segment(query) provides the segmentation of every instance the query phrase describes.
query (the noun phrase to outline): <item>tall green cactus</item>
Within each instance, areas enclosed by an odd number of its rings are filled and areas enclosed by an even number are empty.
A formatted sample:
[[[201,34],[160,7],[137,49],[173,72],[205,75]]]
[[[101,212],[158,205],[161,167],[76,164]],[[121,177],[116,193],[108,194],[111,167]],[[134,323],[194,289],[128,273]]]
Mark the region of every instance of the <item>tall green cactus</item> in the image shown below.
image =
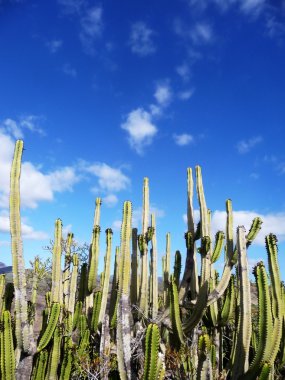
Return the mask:
[[[55,223],[54,242],[53,252],[52,267],[52,281],[51,298],[51,302],[58,303],[62,303],[63,299],[62,292],[61,266],[61,261],[62,239],[62,221],[58,218]]]
[[[151,276],[152,274],[151,281],[152,282],[151,289],[151,293],[152,291],[151,298],[152,302],[151,309],[151,316],[154,320],[157,316],[158,310],[158,287],[157,266],[157,250],[156,231],[156,227],[155,214],[151,214],[151,226],[153,230],[153,234],[151,240],[152,245],[151,252]]]
[[[16,323],[15,332],[17,344],[16,349],[16,361],[19,362],[21,351],[28,352],[33,341],[29,328],[28,321],[27,295],[26,292],[26,280],[21,231],[20,202],[20,185],[21,165],[21,161],[23,149],[23,140],[17,140],[15,147],[14,156],[12,164],[10,179],[10,223],[11,243],[12,253],[13,275],[13,280],[15,291],[15,305]]]
[[[106,249],[105,262],[103,274],[103,283],[102,298],[100,311],[98,323],[101,325],[105,316],[108,295],[109,291],[110,271],[111,249],[112,251],[112,236],[113,234],[112,229],[107,229],[106,232]]]
[[[120,252],[121,256],[119,266],[120,267],[119,274],[119,290],[118,288],[119,297],[117,315],[117,353],[119,373],[122,380],[129,380],[131,377],[131,346],[130,323],[130,314],[129,295],[130,291],[129,287],[130,283],[130,267],[131,269],[130,254],[131,224],[132,218],[132,202],[126,201],[123,208],[123,220],[121,230],[121,243]]]
[[[143,380],[158,380],[160,377],[159,354],[159,348],[160,338],[159,329],[156,324],[150,324],[147,329],[146,335],[145,348],[145,356],[144,369]]]
[[[1,345],[0,347],[1,357],[0,361],[1,365],[1,379],[10,380],[16,380],[15,371],[15,357],[13,341],[13,336],[12,327],[11,316],[9,311],[5,311],[2,313],[1,322],[2,326],[1,331]]]
[[[148,250],[146,240],[146,236],[148,227],[149,219],[149,179],[144,177],[143,190],[143,201],[142,224],[142,239],[143,241],[141,253],[142,257],[141,258],[141,276],[140,293],[139,306],[142,312],[146,315],[148,314]]]

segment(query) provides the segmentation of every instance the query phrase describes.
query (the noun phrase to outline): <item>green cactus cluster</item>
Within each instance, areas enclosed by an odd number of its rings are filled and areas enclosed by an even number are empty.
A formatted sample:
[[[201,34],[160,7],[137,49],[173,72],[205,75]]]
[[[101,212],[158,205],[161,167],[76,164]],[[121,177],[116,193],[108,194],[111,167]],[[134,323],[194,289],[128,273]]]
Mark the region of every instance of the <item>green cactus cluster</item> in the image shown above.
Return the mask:
[[[195,167],[195,179],[191,168],[187,168],[187,230],[184,234],[185,240],[185,256],[177,249],[172,257],[171,234],[167,233],[161,271],[158,264],[157,231],[155,215],[150,213],[150,194],[148,178],[144,178],[143,185],[142,216],[141,231],[132,227],[132,202],[124,201],[121,227],[120,246],[116,247],[113,261],[113,232],[109,227],[106,231],[106,247],[102,274],[98,275],[101,231],[100,220],[102,200],[96,199],[89,254],[87,262],[80,262],[80,255],[72,249],[75,235],[69,233],[64,245],[61,219],[56,220],[52,255],[51,286],[46,295],[46,304],[42,314],[40,335],[35,333],[35,322],[39,316],[37,304],[41,274],[40,258],[36,257],[33,265],[32,292],[28,298],[21,232],[20,201],[20,178],[23,141],[17,141],[11,170],[10,195],[10,219],[12,244],[13,284],[6,282],[5,275],[0,275],[0,379],[20,379],[23,366],[30,367],[27,379],[38,380],[98,379],[147,380],[178,379],[231,379],[235,380],[276,379],[285,378],[285,289],[280,276],[277,239],[272,233],[266,236],[265,247],[268,259],[266,265],[260,261],[254,268],[255,285],[251,281],[247,252],[262,227],[261,218],[255,218],[249,231],[240,225],[234,232],[232,201],[226,200],[226,223],[224,231],[218,231],[213,239],[211,231],[211,212],[207,206],[200,166]],[[194,181],[196,185],[200,216],[199,223],[194,224]],[[219,276],[214,266],[224,256],[223,273]],[[258,305],[252,303],[252,288],[256,288]],[[162,287],[159,287],[159,273],[162,273]]]

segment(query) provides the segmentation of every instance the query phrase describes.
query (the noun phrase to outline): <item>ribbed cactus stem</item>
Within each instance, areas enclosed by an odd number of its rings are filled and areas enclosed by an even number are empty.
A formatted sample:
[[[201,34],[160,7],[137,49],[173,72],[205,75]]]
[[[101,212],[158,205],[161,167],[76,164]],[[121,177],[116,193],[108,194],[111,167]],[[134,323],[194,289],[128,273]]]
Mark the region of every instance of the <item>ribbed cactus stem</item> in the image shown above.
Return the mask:
[[[61,254],[62,244],[61,246],[62,240],[62,223],[61,219],[57,219],[55,223],[54,242],[53,250],[52,265],[52,279],[51,298],[51,302],[62,303],[62,293],[61,270]]]
[[[210,238],[208,209],[207,209],[203,186],[202,177],[201,167],[196,165],[196,184],[199,204],[200,208],[201,238],[209,237]],[[209,279],[211,270],[211,245],[210,248],[202,257],[201,262],[201,274],[202,272],[201,281],[201,285]]]
[[[111,229],[110,228],[106,230],[106,249],[105,262],[103,274],[102,298],[100,311],[98,324],[99,323],[100,324],[103,322],[105,315],[109,290],[110,272],[111,251],[112,249],[112,237],[113,233]]]
[[[147,243],[143,244],[143,248],[141,260],[141,276],[140,295],[140,299],[139,306],[142,312],[146,315],[148,314],[148,252]],[[149,179],[145,177],[143,185],[143,200],[142,223],[142,233],[143,239],[146,239],[147,232],[149,220]]]
[[[113,276],[111,293],[110,300],[110,304],[109,313],[110,325],[114,325],[116,320],[117,314],[117,310],[118,290],[119,270],[119,261],[120,247],[117,246],[115,252],[115,259]]]
[[[28,352],[32,338],[29,333],[27,302],[25,268],[23,254],[23,247],[21,233],[20,199],[20,185],[21,165],[21,161],[23,149],[23,140],[18,140],[15,145],[14,156],[12,164],[10,179],[10,225],[11,241],[12,255],[13,277],[15,292],[15,311],[16,323],[15,332],[17,344],[17,363],[20,356],[20,351]]]
[[[15,358],[13,342],[13,334],[12,329],[11,316],[9,311],[4,311],[2,315],[1,322],[2,326],[1,330],[1,340],[0,338],[1,344],[0,352],[1,358],[1,365],[0,374],[1,379],[10,380],[16,380],[15,373]]]
[[[151,316],[154,320],[157,316],[158,310],[158,287],[157,266],[157,250],[156,231],[156,227],[155,214],[151,214],[151,226],[153,229],[153,234],[151,242],[152,242],[151,255],[151,268],[152,279],[151,277],[152,284],[151,288],[152,292],[152,296],[151,297],[152,301],[152,305]]]
[[[123,220],[121,230],[121,243],[120,252],[121,254],[119,266],[120,267],[119,274],[119,298],[117,316],[118,314],[117,323],[117,350],[118,366],[121,380],[129,380],[131,377],[131,346],[130,323],[130,309],[129,300],[130,288],[129,290],[130,282],[130,270],[131,266],[130,253],[131,226],[132,214],[132,206],[130,201],[125,201],[123,209]]]
[[[2,312],[5,306],[5,301],[4,303],[5,297],[4,299],[5,295],[5,275],[3,274],[1,275],[0,276],[0,317],[2,314]]]
[[[68,233],[67,236],[66,249],[65,254],[65,258],[63,276],[63,302],[66,308],[68,307],[69,300],[70,274],[71,254],[71,248],[73,241],[73,237],[74,237],[73,233]]]
[[[101,211],[102,199],[99,197],[97,197],[95,203],[94,221],[93,224],[94,227],[100,225],[100,217]]]
[[[100,228],[97,224],[94,228],[92,236],[92,241],[90,249],[91,256],[90,261],[88,277],[88,291],[91,292],[95,291],[97,282],[98,263],[99,259],[99,248]]]
[[[77,285],[78,271],[79,261],[78,256],[77,254],[73,254],[72,260],[73,264],[73,267],[71,275],[69,292],[68,303],[68,310],[71,314],[73,317],[74,313],[75,305],[75,300]]]
[[[139,260],[138,250],[137,243],[137,228],[133,228],[132,231],[132,252],[131,273],[131,291],[130,295],[131,299],[131,304],[133,305],[137,304],[138,300],[139,292],[139,279],[138,272],[139,266],[138,268]]]
[[[240,308],[238,320],[237,341],[234,365],[233,368],[233,380],[237,379],[241,376],[243,376],[248,369],[248,359],[252,328],[251,315],[251,296],[249,274],[248,264],[246,250],[246,238],[245,234],[246,232],[244,227],[240,226],[237,230],[237,242],[238,262],[239,284],[240,304]]]

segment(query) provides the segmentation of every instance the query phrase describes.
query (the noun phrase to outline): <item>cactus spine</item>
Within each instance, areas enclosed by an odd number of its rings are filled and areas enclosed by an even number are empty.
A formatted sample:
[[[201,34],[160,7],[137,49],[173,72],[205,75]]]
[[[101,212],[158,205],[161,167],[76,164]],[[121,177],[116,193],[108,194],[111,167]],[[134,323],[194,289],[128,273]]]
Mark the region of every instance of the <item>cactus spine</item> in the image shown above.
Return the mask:
[[[11,320],[11,316],[9,311],[3,311],[1,320],[2,318],[1,325],[2,323],[1,340],[1,378],[8,380],[16,380],[15,373],[15,358],[13,340],[12,327]]]

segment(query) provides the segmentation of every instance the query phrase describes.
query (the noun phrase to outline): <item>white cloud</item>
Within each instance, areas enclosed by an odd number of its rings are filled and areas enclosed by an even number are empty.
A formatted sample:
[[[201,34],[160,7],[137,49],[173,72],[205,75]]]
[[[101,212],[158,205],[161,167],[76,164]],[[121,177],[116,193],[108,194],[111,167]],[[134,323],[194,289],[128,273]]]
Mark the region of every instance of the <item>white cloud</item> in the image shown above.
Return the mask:
[[[45,174],[37,167],[30,162],[24,160],[25,156],[23,154],[23,159],[20,184],[21,188],[21,202],[22,206],[30,208],[36,208],[41,201],[52,201],[54,197],[54,193],[68,190],[72,190],[73,185],[80,179],[75,174],[75,169],[68,167],[64,167],[46,174]],[[8,200],[10,188],[10,172],[14,149],[14,142],[11,136],[0,130],[0,144],[1,148],[0,153],[0,170],[1,174],[0,189],[0,206],[8,209]]]
[[[48,238],[48,234],[42,231],[38,231],[34,230],[34,228],[28,224],[22,221],[21,223],[22,233],[22,237],[26,239],[33,240],[43,240]],[[10,224],[9,215],[5,212],[2,211],[0,215],[0,232],[5,233],[10,233]]]
[[[105,163],[99,163],[89,164],[82,162],[81,166],[83,170],[94,175],[98,178],[98,182],[99,188],[98,190],[110,192],[116,192],[127,189],[130,185],[130,180],[120,169],[114,168],[110,166]]]
[[[63,65],[62,70],[65,75],[70,76],[74,78],[78,77],[77,76],[77,70],[72,66],[70,65],[72,64],[67,63]]]
[[[269,16],[266,22],[267,33],[269,37],[273,38],[278,37],[283,37],[285,34],[285,27],[284,22],[281,22],[277,20],[275,16],[271,15],[272,16]]]
[[[127,131],[128,135],[128,139],[131,147],[139,154],[143,154],[143,150],[146,146],[151,144],[153,139],[157,132],[157,127],[153,124],[152,119],[152,115],[148,112],[141,108],[137,108],[129,113],[127,117],[125,122],[121,124],[121,128]]]
[[[54,54],[55,53],[60,49],[63,43],[63,41],[58,39],[53,40],[49,41],[46,44],[47,48],[49,49],[50,53]]]
[[[187,100],[191,98],[194,93],[194,89],[190,89],[190,90],[181,91],[178,95],[179,99],[183,100]]]
[[[38,121],[42,119],[41,117],[33,115],[27,115],[19,118],[15,120],[16,119],[7,118],[3,120],[0,124],[0,131],[9,135],[11,135],[16,139],[22,139],[24,135],[24,130],[26,129],[32,132],[33,132],[37,133],[41,135],[45,135],[45,133],[43,129],[38,125]]]
[[[143,22],[137,22],[132,25],[131,30],[129,43],[131,48],[132,52],[140,56],[146,56],[152,54],[156,51],[156,48],[152,40],[152,39],[154,32]]]
[[[171,101],[172,97],[172,92],[170,87],[168,83],[163,83],[165,84],[158,84],[155,91],[154,96],[159,105],[165,107],[163,106],[167,106]]]
[[[186,133],[178,135],[176,134],[173,135],[174,140],[177,145],[182,146],[188,145],[194,141],[194,139],[192,135]]]
[[[239,141],[237,144],[238,153],[243,154],[247,153],[263,140],[261,136],[257,136],[252,138],[251,139]]]
[[[118,197],[114,194],[109,194],[104,197],[103,197],[102,201],[104,205],[105,204],[109,207],[111,207],[115,206],[118,202]]]
[[[85,0],[58,0],[58,4],[61,6],[64,13],[69,14],[79,13],[85,2]]]
[[[265,236],[270,233],[274,233],[277,237],[279,242],[285,241],[285,212],[278,213],[274,213],[262,214],[252,211],[233,211],[233,219],[234,229],[235,231],[239,225],[244,225],[247,231],[249,231],[252,222],[255,217],[259,217],[263,220],[262,228],[258,235],[254,241],[254,243],[259,245],[264,246],[265,242]],[[215,210],[212,214],[211,223],[212,235],[213,237],[218,230],[225,231],[226,223],[226,211]],[[195,209],[195,222],[199,221],[199,211]],[[186,214],[182,216],[186,224]]]

